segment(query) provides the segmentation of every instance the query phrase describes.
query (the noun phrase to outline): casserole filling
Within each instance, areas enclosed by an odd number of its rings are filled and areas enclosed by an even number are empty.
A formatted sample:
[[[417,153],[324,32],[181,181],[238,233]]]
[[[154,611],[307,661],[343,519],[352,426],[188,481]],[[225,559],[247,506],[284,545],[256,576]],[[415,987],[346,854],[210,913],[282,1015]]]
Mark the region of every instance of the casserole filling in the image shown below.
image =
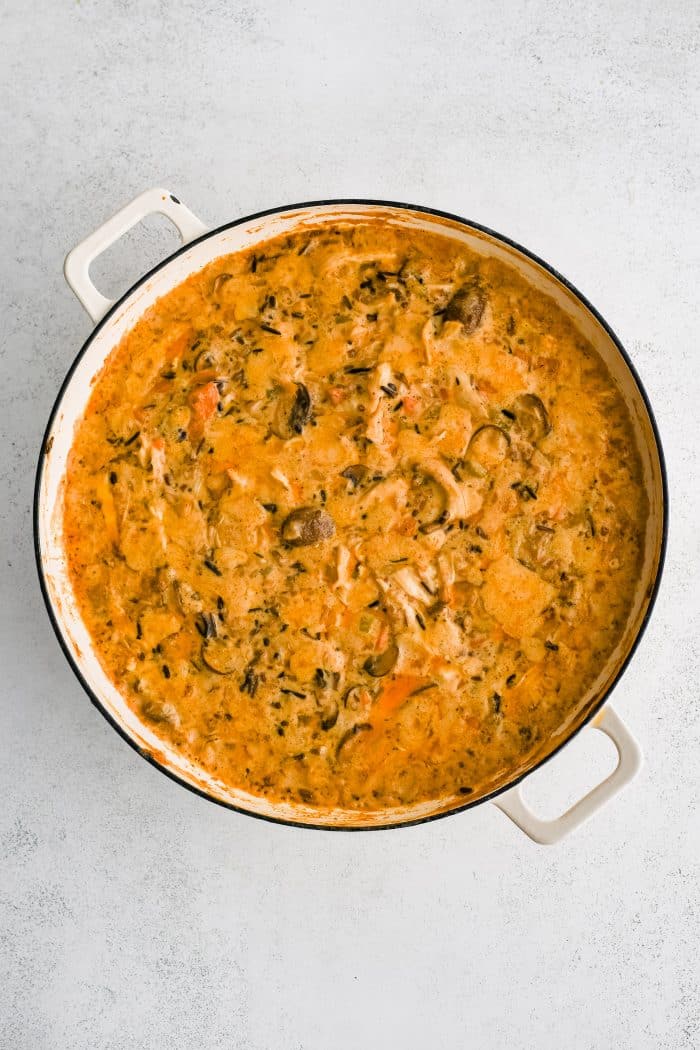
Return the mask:
[[[157,302],[114,350],[97,379],[70,455],[65,488],[64,528],[72,585],[102,666],[136,712],[161,737],[223,783],[274,800],[369,811],[434,799],[477,798],[547,748],[552,737],[576,712],[624,630],[641,561],[647,506],[632,428],[623,400],[604,365],[561,308],[502,262],[477,255],[452,238],[368,220],[302,230],[212,263]]]

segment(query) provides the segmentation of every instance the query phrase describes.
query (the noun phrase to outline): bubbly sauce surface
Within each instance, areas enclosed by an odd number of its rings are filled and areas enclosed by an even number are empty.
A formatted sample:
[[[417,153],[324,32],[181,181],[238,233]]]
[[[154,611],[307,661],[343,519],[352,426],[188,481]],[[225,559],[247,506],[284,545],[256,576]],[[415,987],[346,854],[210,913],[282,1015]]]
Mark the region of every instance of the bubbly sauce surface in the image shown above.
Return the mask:
[[[368,811],[434,799],[476,798],[534,755],[575,711],[623,632],[640,566],[647,507],[631,424],[621,397],[601,360],[559,307],[502,262],[482,258],[450,238],[366,221],[304,230],[213,262],[156,303],[115,349],[98,378],[70,454],[65,491],[64,526],[73,588],[103,667],[145,724],[221,782],[273,800]]]

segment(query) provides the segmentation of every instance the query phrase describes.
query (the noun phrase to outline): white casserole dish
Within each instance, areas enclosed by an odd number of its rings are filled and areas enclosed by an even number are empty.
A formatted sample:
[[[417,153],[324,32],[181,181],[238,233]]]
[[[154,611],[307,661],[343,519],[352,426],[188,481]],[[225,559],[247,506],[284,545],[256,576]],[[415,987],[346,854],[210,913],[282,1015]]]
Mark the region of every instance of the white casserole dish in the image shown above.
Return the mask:
[[[640,768],[641,753],[633,737],[606,701],[631,657],[649,617],[658,587],[666,543],[667,493],[662,450],[649,402],[631,363],[616,336],[585,298],[549,266],[505,237],[453,215],[405,204],[356,200],[315,202],[269,210],[210,230],[172,194],[155,188],[140,195],[68,254],[65,267],[67,281],[96,325],[74,362],[59,393],[46,430],[38,467],[35,498],[35,540],[38,569],[46,604],[59,641],[73,669],[94,703],[121,735],[145,757],[172,778],[212,800],[248,814],[292,825],[351,830],[405,826],[492,801],[536,842],[551,843],[563,837],[624,786]],[[322,814],[303,804],[277,803],[225,786],[170,748],[142,723],[101,667],[78,610],[69,579],[62,532],[62,486],[75,428],[87,405],[95,379],[113,348],[155,301],[216,257],[255,245],[300,226],[371,215],[412,228],[431,229],[464,242],[475,252],[499,257],[552,297],[564,308],[604,360],[627,403],[640,450],[650,508],[643,568],[624,635],[577,710],[550,740],[546,755],[509,771],[497,790],[463,804],[436,800],[403,808],[365,814],[339,810]],[[520,786],[522,779],[545,762],[587,723],[610,737],[618,751],[618,763],[611,775],[555,820],[541,820],[524,804]],[[141,219],[156,212],[166,215],[178,228],[184,246],[142,278],[119,301],[110,301],[95,288],[88,273],[91,262]]]

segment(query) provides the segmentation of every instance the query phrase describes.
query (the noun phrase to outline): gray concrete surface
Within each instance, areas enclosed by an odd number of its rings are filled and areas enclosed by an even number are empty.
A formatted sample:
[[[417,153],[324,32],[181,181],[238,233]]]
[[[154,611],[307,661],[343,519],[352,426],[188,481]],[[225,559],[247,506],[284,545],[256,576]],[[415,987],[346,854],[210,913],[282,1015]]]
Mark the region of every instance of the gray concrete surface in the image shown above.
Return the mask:
[[[510,2],[267,3],[4,0],[0,3],[1,313],[0,451],[2,546],[0,629],[0,1047],[4,1050],[355,1050],[359,1047],[609,1050],[676,1050],[700,1046],[698,1007],[699,563],[700,530],[698,288],[700,10],[695,2],[517,0]],[[643,743],[647,765],[636,783],[557,849],[535,848],[492,806],[410,831],[343,836],[275,827],[217,809],[165,779],[122,743],[86,700],[60,653],[41,603],[33,562],[30,505],[40,434],[61,380],[90,326],[61,280],[65,251],[130,197],[153,183],[166,185],[211,223],[284,202],[343,195],[405,199],[459,212],[511,235],[553,263],[591,297],[628,346],[656,407],[669,461],[673,514],[667,571],[655,618],[614,702]],[[555,812],[608,769],[613,759],[596,733],[575,742],[527,791],[545,812]],[[149,223],[99,262],[94,271],[105,290],[120,290],[175,243],[162,223]]]

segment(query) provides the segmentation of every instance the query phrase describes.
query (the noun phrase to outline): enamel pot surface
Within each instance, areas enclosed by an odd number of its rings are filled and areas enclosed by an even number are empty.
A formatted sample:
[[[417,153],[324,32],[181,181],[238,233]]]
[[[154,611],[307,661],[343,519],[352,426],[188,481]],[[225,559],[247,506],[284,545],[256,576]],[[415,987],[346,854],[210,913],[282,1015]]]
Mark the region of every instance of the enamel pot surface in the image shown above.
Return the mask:
[[[65,277],[96,325],[68,372],[49,419],[38,466],[35,497],[35,542],[38,568],[47,608],[62,649],[90,698],[119,733],[147,759],[180,783],[218,803],[261,818],[298,826],[349,830],[405,826],[492,801],[534,840],[544,843],[556,842],[589,816],[635,775],[641,763],[640,751],[632,735],[606,701],[630,659],[651,612],[658,587],[665,549],[667,513],[666,481],[661,446],[648,399],[628,357],[614,333],[582,295],[549,266],[503,236],[462,218],[422,207],[389,202],[355,200],[323,201],[276,208],[209,230],[173,194],[155,188],[139,196],[72,251],[66,259]],[[69,578],[62,526],[63,485],[74,432],[87,406],[93,384],[111,351],[153,303],[217,257],[254,246],[278,235],[309,226],[367,217],[414,229],[433,231],[456,239],[483,256],[495,256],[519,271],[528,281],[555,299],[600,354],[626,401],[639,446],[649,507],[644,559],[627,625],[617,646],[574,711],[538,755],[507,771],[488,794],[468,799],[439,799],[365,814],[337,809],[323,811],[301,804],[275,802],[223,785],[158,738],[138,717],[103,670],[78,609]],[[618,763],[611,775],[555,820],[541,820],[523,803],[520,782],[549,758],[586,724],[610,736],[618,752]],[[135,284],[122,298],[114,303],[99,293],[88,276],[91,262],[141,219],[154,212],[165,214],[178,228],[184,245]]]

